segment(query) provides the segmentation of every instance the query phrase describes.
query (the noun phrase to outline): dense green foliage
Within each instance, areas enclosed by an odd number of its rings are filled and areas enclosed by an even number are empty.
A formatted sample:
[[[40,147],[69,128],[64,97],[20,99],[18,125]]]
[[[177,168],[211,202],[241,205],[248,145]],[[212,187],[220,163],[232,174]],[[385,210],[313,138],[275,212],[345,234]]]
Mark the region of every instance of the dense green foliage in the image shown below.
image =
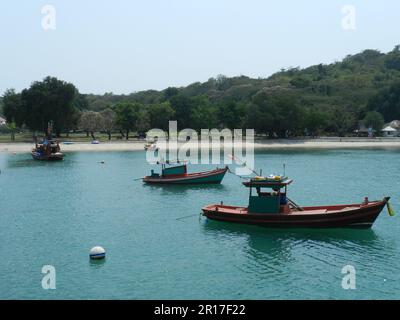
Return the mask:
[[[74,105],[77,94],[77,90],[72,84],[64,82],[52,77],[47,77],[41,82],[34,82],[28,89],[24,89],[19,95],[13,90],[7,90],[3,97],[3,112],[8,122],[14,122],[19,126],[26,125],[31,131],[42,131],[46,134],[49,124],[53,125],[58,136],[63,131],[72,127],[75,120],[76,109]]]
[[[389,122],[393,120],[397,120],[400,119],[400,82],[397,82],[389,87],[381,91],[369,101],[368,106],[368,110],[373,110],[377,111],[383,115],[385,121]]]
[[[116,118],[116,123],[120,128],[126,132],[126,139],[129,140],[129,132],[134,130],[138,127],[138,123],[140,119],[140,111],[142,107],[140,104],[129,102],[120,102],[115,106]]]
[[[132,131],[144,132],[151,128],[168,129],[168,120],[177,120],[179,128],[192,128],[198,130],[202,128],[254,128],[260,134],[265,134],[270,137],[285,137],[305,134],[315,136],[323,133],[341,136],[354,133],[361,121],[377,129],[387,122],[400,118],[400,47],[396,46],[394,50],[386,54],[373,50],[368,50],[328,65],[320,64],[303,69],[297,68],[282,70],[266,79],[254,79],[244,76],[229,78],[221,75],[202,83],[197,82],[186,87],[165,89],[161,91],[151,90],[124,95],[117,95],[109,93],[102,95],[80,95],[72,85],[61,82],[53,78],[47,78],[42,82],[35,82],[30,89],[23,90],[21,94],[8,90],[2,99],[3,113],[8,120],[15,121],[18,126],[24,124],[33,130],[43,129],[44,123],[48,120],[53,120],[57,130],[76,129],[79,122],[78,118],[88,111],[99,112],[103,119],[108,119],[107,128],[103,125],[96,128],[105,132],[118,131],[127,138]],[[29,112],[16,112],[16,110],[29,110]]]
[[[381,131],[384,125],[384,119],[381,113],[380,113],[376,111],[371,111],[367,113],[366,116],[363,121],[366,127],[371,128],[376,131]]]
[[[383,115],[385,122],[400,118],[400,47],[396,46],[394,50],[386,54],[373,50],[366,50],[359,54],[348,56],[342,61],[327,65],[316,65],[304,69],[296,68],[281,71],[266,79],[252,79],[244,76],[229,78],[221,75],[204,83],[194,83],[186,87],[178,88],[168,88],[162,91],[151,90],[124,95],[116,95],[109,93],[102,96],[87,95],[90,110],[98,110],[122,101],[138,103],[150,114],[150,127],[165,128],[165,124],[168,119],[176,119],[180,128],[190,127],[195,129],[216,127],[239,128],[254,128],[259,133],[275,136],[302,135],[306,133],[313,136],[323,133],[335,135],[351,134],[365,118],[369,111],[377,111]],[[165,109],[165,102],[173,109]]]

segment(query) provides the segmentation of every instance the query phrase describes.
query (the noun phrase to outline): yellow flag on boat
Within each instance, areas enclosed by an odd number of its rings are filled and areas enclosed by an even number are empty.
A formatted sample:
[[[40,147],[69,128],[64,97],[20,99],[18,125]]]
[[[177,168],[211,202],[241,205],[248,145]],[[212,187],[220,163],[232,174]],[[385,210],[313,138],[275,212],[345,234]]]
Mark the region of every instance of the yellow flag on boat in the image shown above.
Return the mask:
[[[387,207],[389,215],[393,217],[394,215],[395,217],[395,213],[391,204],[389,203],[391,202],[387,202]]]

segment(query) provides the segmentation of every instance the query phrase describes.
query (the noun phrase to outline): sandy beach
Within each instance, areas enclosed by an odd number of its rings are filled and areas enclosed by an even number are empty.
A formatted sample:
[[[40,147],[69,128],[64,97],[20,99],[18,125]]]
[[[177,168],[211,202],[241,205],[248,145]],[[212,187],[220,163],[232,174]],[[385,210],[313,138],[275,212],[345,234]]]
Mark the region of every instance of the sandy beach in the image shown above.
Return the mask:
[[[357,138],[324,138],[324,139],[292,140],[264,140],[256,141],[253,145],[255,150],[282,149],[352,149],[375,148],[400,148],[400,138],[379,138],[375,139]],[[145,141],[122,141],[117,142],[103,142],[99,144],[95,144],[78,142],[71,144],[60,144],[61,148],[63,152],[91,152],[122,151],[140,151],[144,150]],[[19,153],[30,152],[33,146],[31,143],[0,143],[0,153]],[[189,143],[187,147],[195,147],[195,143]],[[223,149],[223,143],[221,143],[220,148]],[[230,143],[224,146],[231,147]],[[180,148],[184,143],[179,143]]]

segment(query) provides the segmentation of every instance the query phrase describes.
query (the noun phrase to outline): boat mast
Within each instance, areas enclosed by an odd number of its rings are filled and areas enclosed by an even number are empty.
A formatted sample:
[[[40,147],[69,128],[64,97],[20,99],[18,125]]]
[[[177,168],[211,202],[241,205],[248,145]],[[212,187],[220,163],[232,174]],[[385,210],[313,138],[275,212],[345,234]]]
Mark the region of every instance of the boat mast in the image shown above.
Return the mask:
[[[53,121],[49,121],[47,127],[47,138],[50,142],[52,139],[52,133],[53,125]]]

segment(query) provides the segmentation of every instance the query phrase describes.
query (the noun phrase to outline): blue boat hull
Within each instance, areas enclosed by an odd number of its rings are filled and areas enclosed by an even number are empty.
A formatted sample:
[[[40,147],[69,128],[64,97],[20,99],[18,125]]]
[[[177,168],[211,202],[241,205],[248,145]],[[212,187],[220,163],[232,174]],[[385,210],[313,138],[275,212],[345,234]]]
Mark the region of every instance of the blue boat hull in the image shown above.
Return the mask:
[[[64,155],[61,153],[46,155],[33,151],[31,154],[33,159],[35,160],[44,161],[58,161],[63,160]]]

